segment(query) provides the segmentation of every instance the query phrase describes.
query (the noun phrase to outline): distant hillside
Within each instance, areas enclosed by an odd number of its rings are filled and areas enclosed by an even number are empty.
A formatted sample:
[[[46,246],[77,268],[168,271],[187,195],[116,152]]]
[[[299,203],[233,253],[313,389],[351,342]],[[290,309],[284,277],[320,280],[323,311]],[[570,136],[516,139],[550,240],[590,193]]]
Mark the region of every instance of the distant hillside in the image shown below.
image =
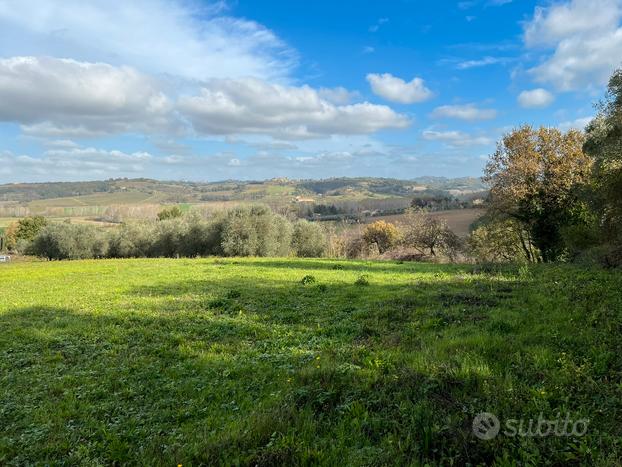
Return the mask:
[[[448,192],[458,197],[484,191],[487,189],[479,178],[465,178],[451,179],[440,177],[422,177],[411,180],[402,180],[367,177],[363,178],[336,178],[320,180],[299,180],[275,179],[264,181],[240,181],[232,180],[217,182],[162,181],[147,179],[114,179],[102,181],[8,184],[0,185],[0,202],[24,204],[34,201],[64,198],[78,199],[89,196],[116,193],[134,193],[126,198],[130,202],[140,202],[143,193],[142,199],[162,203],[194,203],[214,201],[249,201],[286,196],[325,196],[339,198],[392,197],[410,197],[416,193]]]

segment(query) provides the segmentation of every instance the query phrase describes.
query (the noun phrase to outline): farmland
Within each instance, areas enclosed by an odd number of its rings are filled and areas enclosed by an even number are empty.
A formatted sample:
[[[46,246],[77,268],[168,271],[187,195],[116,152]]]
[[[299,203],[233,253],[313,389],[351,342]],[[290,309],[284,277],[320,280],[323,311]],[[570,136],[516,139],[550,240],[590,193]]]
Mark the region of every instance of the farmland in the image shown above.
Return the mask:
[[[622,461],[622,369],[618,353],[622,345],[622,277],[617,273],[565,265],[502,266],[492,267],[361,261],[214,258],[178,260],[169,259],[15,263],[1,265],[0,333],[0,462],[4,465],[49,464],[231,465],[336,464],[347,458],[351,465],[466,464],[570,464],[615,465]],[[473,437],[471,422],[479,412],[493,412],[500,420],[569,417],[590,420],[584,436],[513,436],[502,433],[491,441]]]

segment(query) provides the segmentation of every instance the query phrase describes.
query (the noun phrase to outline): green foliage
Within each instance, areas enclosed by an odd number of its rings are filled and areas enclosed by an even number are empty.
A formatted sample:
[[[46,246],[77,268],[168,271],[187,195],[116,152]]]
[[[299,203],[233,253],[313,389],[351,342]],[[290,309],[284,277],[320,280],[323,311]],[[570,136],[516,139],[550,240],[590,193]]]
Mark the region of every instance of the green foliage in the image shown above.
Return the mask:
[[[535,262],[539,257],[539,253],[531,240],[529,232],[517,221],[510,219],[501,220],[497,219],[487,219],[487,222],[479,223],[468,238],[467,244],[470,256],[481,262]]]
[[[0,267],[3,292],[0,296],[0,374],[3,378],[0,443],[1,465],[405,465],[618,465],[622,462],[621,385],[622,274],[567,265],[533,265],[528,268],[498,265],[493,268],[392,262],[241,258],[237,259],[128,260],[16,263]],[[501,420],[570,417],[590,419],[587,433],[581,437],[510,437],[502,434],[486,442],[472,435],[473,416],[488,410]],[[302,288],[299,279],[308,273],[316,276],[317,284]],[[369,277],[366,287],[353,285],[363,273]]]
[[[106,256],[114,258],[134,258],[150,256],[152,252],[152,245],[155,234],[154,224],[145,222],[132,222],[123,224],[110,234],[109,248]]]
[[[294,254],[299,257],[322,257],[326,252],[328,245],[326,235],[323,229],[318,223],[314,223],[303,220],[299,220],[293,225],[292,244],[292,249]]]
[[[258,205],[249,207],[238,207],[228,211],[223,223],[222,234],[222,250],[226,256],[272,256],[287,255],[291,241],[291,226],[283,216],[275,214],[265,206]]]
[[[605,100],[600,104],[600,108],[597,116],[588,126],[586,130],[587,135],[583,151],[595,157],[594,180],[595,197],[592,201],[595,210],[600,213],[603,220],[604,231],[609,241],[622,244],[622,69],[617,69],[610,79]]]
[[[19,240],[21,239],[30,241],[35,238],[42,228],[46,226],[48,222],[44,217],[40,216],[36,216],[32,217],[28,217],[21,219],[17,222],[17,226],[15,234],[16,239]]]
[[[306,275],[300,280],[301,284],[306,285],[311,284],[316,282],[315,276],[311,275]]]
[[[171,206],[173,207],[166,208],[159,212],[157,216],[158,220],[162,221],[181,217],[183,213],[182,209],[178,206]]]
[[[369,284],[369,280],[367,275],[360,275],[356,280],[354,283],[355,285],[360,286],[368,286]]]
[[[26,251],[30,254],[44,257],[51,260],[78,259],[84,259],[97,258],[105,256],[107,252],[107,240],[103,232],[99,229],[95,227],[84,225],[76,225],[68,223],[61,223],[57,224],[50,224],[43,228],[35,238]]]
[[[484,180],[490,185],[489,213],[501,219],[510,218],[518,222],[529,232],[532,242],[539,251],[541,259],[546,262],[559,260],[565,252],[561,231],[564,226],[576,224],[579,220],[574,216],[583,202],[581,195],[589,185],[593,158],[583,151],[584,134],[574,129],[564,133],[555,128],[543,127],[536,129],[528,125],[524,125],[503,136],[494,154],[492,154],[486,167]]]
[[[97,257],[125,258],[146,257],[190,257],[211,255],[277,257],[289,256],[292,251],[298,255],[322,255],[325,251],[327,243],[325,234],[321,227],[305,222],[298,222],[295,226],[283,216],[274,213],[262,205],[236,208],[205,220],[197,214],[165,219],[154,222],[129,222],[108,231],[92,227],[56,227],[57,223],[41,231],[29,249],[30,253],[47,258],[66,259]],[[97,239],[99,245],[92,255],[82,248],[83,242],[88,242],[92,238]],[[296,231],[296,238],[292,238],[292,231]],[[80,238],[87,233],[87,239]]]

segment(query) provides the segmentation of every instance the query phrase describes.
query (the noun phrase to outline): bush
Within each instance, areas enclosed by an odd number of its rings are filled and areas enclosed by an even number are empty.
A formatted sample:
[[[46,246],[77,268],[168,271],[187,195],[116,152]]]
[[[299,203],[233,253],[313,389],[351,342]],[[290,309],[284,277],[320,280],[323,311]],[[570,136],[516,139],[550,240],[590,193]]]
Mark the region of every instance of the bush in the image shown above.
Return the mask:
[[[512,220],[508,219],[506,220],[491,220],[477,227],[471,234],[467,242],[469,254],[478,261],[483,262],[533,262],[537,261],[540,255],[537,249],[533,245],[530,240],[529,233],[518,223]]]
[[[177,218],[182,217],[183,213],[181,209],[177,206],[171,206],[173,207],[166,208],[159,212],[157,216],[158,220],[162,221]]]
[[[26,217],[10,224],[7,228],[5,233],[7,249],[13,251],[24,251],[24,249],[38,234],[47,224],[47,220],[41,216],[34,216],[32,217]]]
[[[180,252],[182,248],[182,242],[187,230],[187,226],[185,222],[173,218],[157,222],[154,231],[154,241],[150,248],[149,256],[156,257],[171,257],[180,256]]]
[[[223,217],[219,216],[206,221],[197,216],[192,216],[187,220],[188,224],[180,241],[180,255],[188,257],[199,256],[223,255],[222,246]]]
[[[101,257],[123,258],[136,257],[189,257],[215,255],[236,256],[289,256],[293,250],[299,256],[320,256],[325,253],[327,245],[326,237],[321,226],[301,220],[294,225],[284,217],[274,213],[265,206],[236,207],[206,220],[196,213],[181,217],[173,217],[160,220],[124,223],[117,228],[106,230],[91,226],[64,224],[53,224],[46,227],[37,235],[28,249],[33,254],[51,259],[71,259]]]
[[[305,275],[301,280],[301,284],[305,285],[313,283],[317,282],[316,281],[315,277],[312,275]]]
[[[26,251],[30,254],[45,257],[51,260],[74,259],[86,259],[104,257],[107,253],[107,242],[106,237],[103,231],[95,227],[84,225],[77,225],[66,223],[51,224],[43,228]]]
[[[376,243],[378,251],[381,254],[393,248],[398,244],[400,237],[400,232],[393,224],[380,220],[368,225],[364,230],[362,236],[363,239],[368,246]]]
[[[369,281],[366,275],[360,275],[355,282],[355,285],[360,286],[367,286],[369,285]]]
[[[253,206],[249,207],[238,207],[228,211],[223,223],[221,244],[223,253],[228,256],[286,256],[289,252],[291,241],[291,226],[284,217],[275,214],[264,206]]]
[[[299,257],[320,257],[325,255],[328,246],[326,236],[322,228],[319,224],[306,221],[307,220],[299,220],[294,224],[292,238],[292,249],[295,255]]]
[[[108,256],[115,258],[132,258],[149,256],[151,252],[155,234],[153,223],[142,222],[142,223],[123,223],[120,228],[112,232],[110,236]]]

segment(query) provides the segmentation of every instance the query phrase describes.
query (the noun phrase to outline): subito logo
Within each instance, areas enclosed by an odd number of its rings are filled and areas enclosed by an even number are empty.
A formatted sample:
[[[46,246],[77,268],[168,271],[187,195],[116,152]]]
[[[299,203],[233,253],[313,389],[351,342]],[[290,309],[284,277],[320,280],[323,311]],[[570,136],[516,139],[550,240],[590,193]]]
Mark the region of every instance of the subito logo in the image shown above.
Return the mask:
[[[473,432],[476,437],[482,440],[490,440],[494,438],[498,435],[500,428],[500,423],[498,418],[493,413],[483,412],[475,416],[473,420],[472,427]]]

